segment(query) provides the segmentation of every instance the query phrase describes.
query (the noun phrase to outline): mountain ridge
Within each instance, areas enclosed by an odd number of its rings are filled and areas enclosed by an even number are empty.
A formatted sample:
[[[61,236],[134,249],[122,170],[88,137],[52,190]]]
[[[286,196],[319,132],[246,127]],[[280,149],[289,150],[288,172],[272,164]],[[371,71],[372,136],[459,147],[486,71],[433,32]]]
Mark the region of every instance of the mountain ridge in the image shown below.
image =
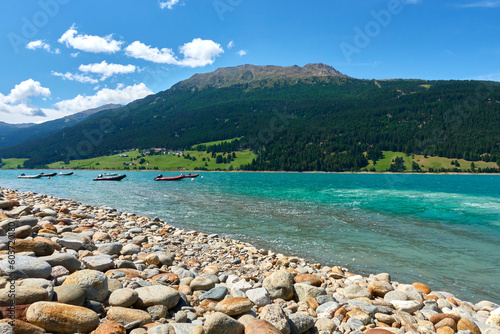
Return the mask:
[[[346,75],[341,73],[331,66],[320,63],[310,63],[301,67],[297,65],[289,66],[263,65],[263,66],[247,64],[231,67],[220,68],[212,72],[196,74],[191,77],[176,84],[172,88],[176,89],[181,88],[191,88],[202,89],[208,87],[222,88],[237,85],[250,85],[264,80],[268,81],[267,86],[280,81],[306,81],[312,78],[350,78]],[[255,85],[260,87],[263,85]]]

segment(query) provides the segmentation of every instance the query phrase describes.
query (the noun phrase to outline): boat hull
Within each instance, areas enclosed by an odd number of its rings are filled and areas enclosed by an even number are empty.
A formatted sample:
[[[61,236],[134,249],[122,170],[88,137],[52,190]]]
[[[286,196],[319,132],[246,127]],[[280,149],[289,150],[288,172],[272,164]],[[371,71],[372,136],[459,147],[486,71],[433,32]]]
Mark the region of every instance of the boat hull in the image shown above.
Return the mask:
[[[57,175],[64,176],[68,176],[73,175],[74,172],[62,173],[62,172]]]
[[[19,179],[39,179],[43,176],[41,175],[27,175],[23,176],[18,176]]]
[[[126,177],[125,173],[124,175],[112,176],[107,176],[99,177],[92,179],[95,181],[120,181],[124,178]]]
[[[178,176],[176,177],[164,177],[158,178],[158,177],[153,180],[157,181],[180,181],[184,179],[184,176]]]

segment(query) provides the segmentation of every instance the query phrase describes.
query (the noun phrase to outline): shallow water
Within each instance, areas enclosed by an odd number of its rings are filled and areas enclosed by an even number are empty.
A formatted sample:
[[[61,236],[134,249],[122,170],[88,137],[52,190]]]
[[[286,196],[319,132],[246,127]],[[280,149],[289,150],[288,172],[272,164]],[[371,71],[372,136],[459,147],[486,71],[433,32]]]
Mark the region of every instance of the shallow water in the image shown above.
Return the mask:
[[[250,242],[259,247],[272,249],[286,254],[302,256],[326,265],[341,265],[363,274],[389,272],[394,280],[408,283],[419,281],[428,284],[432,289],[453,292],[457,297],[476,302],[485,299],[500,303],[500,175],[436,175],[281,173],[201,173],[202,177],[175,182],[154,182],[157,172],[127,172],[128,177],[120,182],[92,182],[98,171],[77,171],[75,176],[57,176],[50,179],[22,180],[16,178],[22,171],[0,171],[0,186],[72,199],[94,205],[107,205],[121,210],[160,218],[179,227],[223,235]],[[166,176],[173,176],[179,173],[162,173]],[[35,174],[32,170],[24,173]]]

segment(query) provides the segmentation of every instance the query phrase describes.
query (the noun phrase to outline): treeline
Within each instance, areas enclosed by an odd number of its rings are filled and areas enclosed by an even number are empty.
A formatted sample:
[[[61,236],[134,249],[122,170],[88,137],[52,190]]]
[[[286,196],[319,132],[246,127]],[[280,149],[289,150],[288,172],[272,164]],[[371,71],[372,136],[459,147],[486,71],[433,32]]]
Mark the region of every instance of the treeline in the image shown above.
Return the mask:
[[[400,80],[378,81],[347,79],[339,79],[333,83],[318,82],[314,84],[301,82],[251,89],[240,86],[224,88],[208,88],[197,91],[176,88],[151,96],[126,107],[105,112],[38,142],[0,151],[2,157],[30,157],[24,167],[39,167],[52,162],[94,157],[109,154],[114,151],[135,148],[164,147],[185,150],[199,143],[236,138],[242,139],[205,147],[198,145],[197,149],[218,153],[226,153],[242,149],[250,149],[258,155],[258,159],[240,168],[249,170],[332,171],[358,170],[368,164],[368,160],[379,160],[383,150],[469,160],[500,161],[500,83],[472,81],[438,81]]]

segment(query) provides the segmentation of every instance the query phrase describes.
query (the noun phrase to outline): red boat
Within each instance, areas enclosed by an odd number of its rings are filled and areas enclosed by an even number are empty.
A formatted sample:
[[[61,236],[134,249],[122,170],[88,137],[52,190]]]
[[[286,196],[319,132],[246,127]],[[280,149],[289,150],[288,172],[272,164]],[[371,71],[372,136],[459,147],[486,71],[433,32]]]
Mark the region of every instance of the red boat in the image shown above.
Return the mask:
[[[183,175],[184,178],[195,178],[199,176],[199,174],[190,174],[186,175]]]
[[[172,177],[164,177],[160,174],[153,180],[158,181],[180,181],[184,179],[186,177],[183,175]]]

